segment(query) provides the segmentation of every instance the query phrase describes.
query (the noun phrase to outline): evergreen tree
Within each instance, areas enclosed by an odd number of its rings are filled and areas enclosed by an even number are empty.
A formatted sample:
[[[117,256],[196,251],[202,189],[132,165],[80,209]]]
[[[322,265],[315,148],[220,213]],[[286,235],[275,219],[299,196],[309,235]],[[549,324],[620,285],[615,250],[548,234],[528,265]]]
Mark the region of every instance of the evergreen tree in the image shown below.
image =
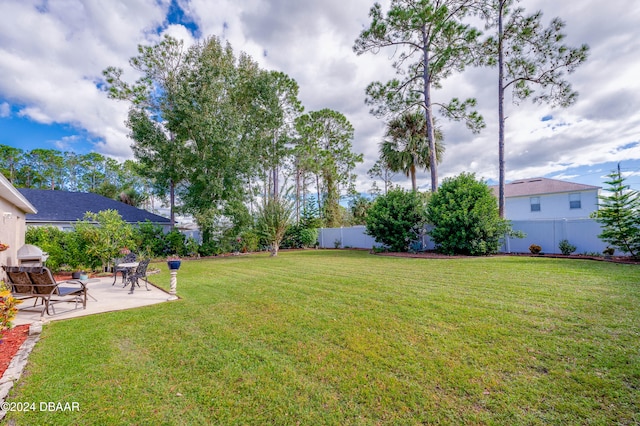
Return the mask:
[[[625,184],[625,179],[619,169],[608,175],[609,180],[605,181],[610,195],[600,195],[599,209],[594,215],[596,220],[602,224],[602,232],[598,237],[603,241],[629,254],[635,258],[640,258],[640,194],[636,191],[631,190],[629,186]]]

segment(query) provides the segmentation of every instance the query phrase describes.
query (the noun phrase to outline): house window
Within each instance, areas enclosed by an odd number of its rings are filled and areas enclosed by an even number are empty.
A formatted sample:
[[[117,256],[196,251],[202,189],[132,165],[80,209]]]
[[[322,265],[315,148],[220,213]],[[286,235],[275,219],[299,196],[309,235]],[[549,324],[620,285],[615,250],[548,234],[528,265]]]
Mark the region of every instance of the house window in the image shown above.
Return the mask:
[[[572,193],[574,194],[569,194],[569,203],[570,209],[581,209],[581,200],[580,193]]]
[[[538,212],[541,210],[540,201],[540,197],[530,197],[530,200],[531,212]]]

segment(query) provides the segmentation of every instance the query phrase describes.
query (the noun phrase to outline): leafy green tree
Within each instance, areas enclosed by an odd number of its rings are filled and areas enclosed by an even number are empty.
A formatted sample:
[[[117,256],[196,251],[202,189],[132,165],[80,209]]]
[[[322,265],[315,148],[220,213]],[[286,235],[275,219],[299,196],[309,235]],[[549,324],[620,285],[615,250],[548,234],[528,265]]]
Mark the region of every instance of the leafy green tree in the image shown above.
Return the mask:
[[[399,77],[385,83],[375,82],[368,85],[366,103],[372,106],[371,112],[377,116],[396,115],[418,106],[424,110],[426,125],[426,136],[430,152],[437,152],[433,108],[439,105],[441,114],[450,119],[463,120],[472,131],[479,131],[484,125],[482,117],[470,109],[476,106],[476,100],[471,98],[464,101],[454,98],[447,104],[435,102],[432,98],[432,89],[441,87],[442,81],[453,73],[461,71],[474,60],[479,31],[463,22],[464,18],[482,3],[477,0],[393,0],[385,17],[378,2],[370,9],[371,25],[362,31],[354,46],[354,51],[358,54],[369,52],[376,53],[384,48],[390,48],[398,55],[393,65]],[[431,188],[433,193],[438,189],[437,156],[430,156]]]
[[[291,148],[294,138],[294,127],[295,119],[302,113],[303,108],[298,98],[299,87],[296,81],[282,72],[270,71],[259,71],[256,77],[250,74],[242,78],[242,87],[247,87],[248,93],[240,92],[239,96],[245,96],[245,99],[240,101],[241,105],[247,105],[244,121],[247,131],[245,137],[251,137],[255,145],[255,149],[250,151],[255,153],[258,157],[256,163],[260,165],[263,179],[268,189],[264,193],[278,196],[280,188],[280,178],[281,170],[291,153]],[[252,98],[251,102],[245,101]]]
[[[495,253],[499,250],[501,241],[505,236],[511,232],[510,223],[500,218],[495,197],[486,183],[476,180],[474,174],[464,173],[454,178],[448,178],[444,180],[438,192],[431,197],[427,210],[427,216],[428,222],[435,227],[429,232],[439,251],[448,254],[481,255]]]
[[[608,175],[608,180],[604,182],[607,186],[608,195],[600,195],[599,209],[593,216],[602,226],[602,232],[598,237],[603,241],[636,258],[640,258],[640,193],[632,190],[625,184],[626,178],[622,176],[619,168]]]
[[[101,261],[103,271],[111,260],[118,256],[120,250],[125,247],[131,247],[134,243],[134,234],[132,226],[124,221],[120,215],[116,210],[105,210],[97,213],[90,212],[86,212],[83,221],[78,221],[75,225],[75,231],[78,232],[87,244],[86,249],[88,253]]]
[[[22,149],[17,148],[6,145],[0,144],[0,172],[13,184],[15,184],[17,172],[20,166],[20,162],[24,152]]]
[[[300,116],[296,122],[296,127],[300,135],[299,145],[301,150],[307,152],[307,166],[316,176],[316,187],[318,200],[321,200],[320,209],[327,227],[340,226],[342,216],[339,207],[339,203],[342,187],[348,192],[353,189],[355,178],[353,171],[357,162],[362,162],[362,154],[356,154],[352,151],[353,127],[343,114],[329,109],[323,109]]]
[[[495,28],[495,34],[486,40],[483,55],[489,66],[496,66],[498,70],[499,172],[499,216],[504,217],[505,197],[504,193],[505,179],[505,124],[504,101],[505,91],[511,87],[513,102],[521,101],[532,97],[533,102],[565,107],[574,103],[578,95],[565,78],[565,72],[571,73],[586,60],[589,48],[585,43],[577,48],[562,44],[566,34],[561,33],[566,23],[555,17],[548,27],[543,28],[541,11],[526,16],[523,8],[512,6],[520,0],[493,0],[485,2],[483,11],[487,24],[487,28]]]
[[[105,157],[97,152],[92,152],[90,153],[81,155],[79,158],[79,167],[81,168],[80,183],[79,189],[83,192],[88,192],[97,193],[99,187],[106,181],[105,164]]]
[[[416,171],[418,167],[427,170],[431,167],[431,153],[426,136],[426,123],[424,115],[419,112],[406,112],[388,123],[385,134],[386,140],[380,144],[380,158],[389,169],[395,172],[402,172],[411,179],[413,191],[417,191]],[[437,128],[435,133],[436,141],[436,163],[441,163],[445,148],[442,142],[443,138],[442,133]]]
[[[417,230],[423,228],[426,220],[426,203],[427,199],[425,195],[414,191],[406,191],[401,188],[394,188],[385,195],[379,196],[368,210],[366,221],[366,233],[374,237],[377,242],[387,245],[393,251],[404,252],[408,251],[411,241],[415,239]]]
[[[134,154],[141,164],[141,173],[152,180],[160,196],[169,193],[171,226],[175,225],[175,188],[184,178],[183,162],[181,156],[184,151],[186,139],[176,137],[176,115],[172,123],[168,120],[176,106],[180,75],[187,65],[183,42],[166,35],[162,41],[153,46],[138,45],[138,55],[130,59],[130,66],[143,76],[131,85],[121,78],[124,70],[110,67],[102,71],[107,84],[109,96],[114,99],[129,101],[131,105],[127,125],[131,131],[130,136],[135,142],[133,146]]]
[[[244,54],[237,60],[229,43],[223,46],[217,38],[210,38],[192,47],[188,53],[189,67],[185,67],[179,79],[180,83],[176,96],[175,107],[167,118],[179,139],[189,141],[184,152],[184,162],[188,184],[181,188],[180,195],[185,211],[192,213],[197,218],[204,218],[205,222],[198,222],[203,232],[204,243],[214,230],[206,231],[204,226],[215,225],[215,221],[208,220],[222,213],[228,203],[247,200],[247,178],[255,168],[255,156],[248,154],[250,148],[245,137],[246,128],[245,124],[247,105],[251,101],[240,88],[248,84],[247,80],[258,74],[256,63]]]

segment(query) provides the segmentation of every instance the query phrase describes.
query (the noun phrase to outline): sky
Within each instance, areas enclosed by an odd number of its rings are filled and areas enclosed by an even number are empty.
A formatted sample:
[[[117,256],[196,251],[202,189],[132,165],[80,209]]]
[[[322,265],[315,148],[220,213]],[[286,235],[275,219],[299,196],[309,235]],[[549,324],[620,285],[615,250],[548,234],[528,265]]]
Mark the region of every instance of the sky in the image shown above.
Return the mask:
[[[355,128],[354,151],[364,155],[364,162],[357,167],[357,190],[367,192],[372,186],[366,172],[378,158],[378,145],[384,137],[385,121],[372,116],[364,102],[366,86],[373,81],[386,81],[394,76],[392,51],[356,55],[352,48],[361,31],[371,22],[368,13],[374,0],[38,0],[0,0],[0,143],[24,149],[46,148],[83,153],[94,151],[121,160],[133,157],[125,123],[128,104],[109,99],[102,89],[102,71],[109,66],[122,67],[127,78],[137,77],[127,63],[137,52],[137,45],[154,45],[165,33],[185,41],[186,46],[213,35],[230,42],[236,54],[244,50],[265,69],[282,71],[296,80],[300,88],[299,96],[307,112],[329,108],[343,113]],[[542,11],[545,24],[557,16],[565,21],[566,44],[576,47],[586,42],[590,47],[589,60],[567,77],[580,96],[570,108],[558,109],[522,101],[518,106],[506,95],[506,181],[536,177],[547,177],[600,186],[619,162],[633,189],[640,189],[640,2],[629,0],[598,1],[560,2],[553,0],[523,0],[519,3],[527,12]],[[497,72],[489,68],[470,68],[445,80],[442,89],[432,92],[435,101],[474,97],[487,125],[481,133],[473,134],[461,123],[441,121],[446,151],[438,170],[439,180],[469,171],[492,184],[498,180]],[[430,189],[429,172],[418,173],[419,188]],[[409,179],[397,174],[394,181],[409,189]],[[380,1],[386,12],[388,2]]]

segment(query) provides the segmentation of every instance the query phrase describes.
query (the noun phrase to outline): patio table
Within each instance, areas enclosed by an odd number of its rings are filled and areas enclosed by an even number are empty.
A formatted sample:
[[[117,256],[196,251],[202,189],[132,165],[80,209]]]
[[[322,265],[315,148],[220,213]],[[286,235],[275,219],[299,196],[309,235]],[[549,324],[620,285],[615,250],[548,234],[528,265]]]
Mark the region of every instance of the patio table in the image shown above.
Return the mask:
[[[122,263],[117,265],[118,267],[130,269],[128,275],[136,271],[134,270],[139,266],[139,262],[129,262],[127,263]],[[131,293],[133,293],[135,282],[132,282],[132,286],[130,292]]]

